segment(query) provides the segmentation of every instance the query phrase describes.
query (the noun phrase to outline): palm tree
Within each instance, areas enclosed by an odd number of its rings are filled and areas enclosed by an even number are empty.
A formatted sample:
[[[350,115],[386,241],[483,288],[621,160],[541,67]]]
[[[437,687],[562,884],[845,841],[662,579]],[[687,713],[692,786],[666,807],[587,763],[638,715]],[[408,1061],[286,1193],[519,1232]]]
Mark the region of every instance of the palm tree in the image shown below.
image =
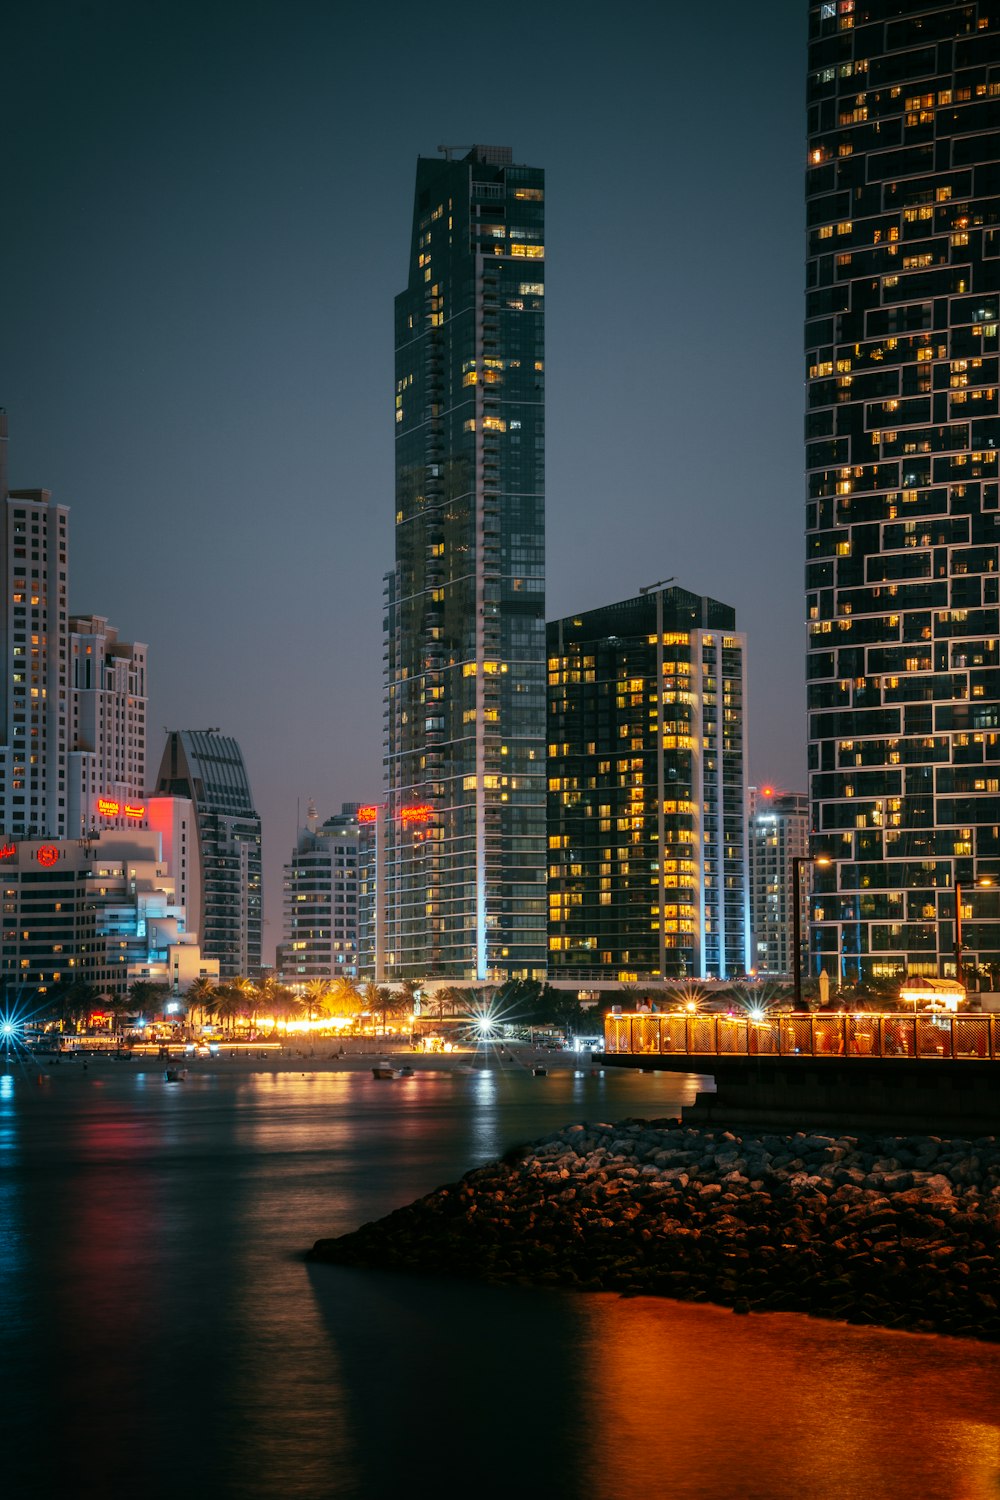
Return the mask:
[[[367,981],[360,992],[365,1009],[373,1014],[382,1014],[382,1032],[385,1033],[387,1016],[391,1013],[398,1013],[405,1003],[401,995],[394,996],[389,987],[377,985],[374,981]]]
[[[189,1016],[193,1017],[196,1013],[200,1015],[203,1025],[207,1016],[215,1014],[218,1004],[218,990],[212,979],[203,974],[189,986],[185,997],[189,1008]]]
[[[287,1022],[294,1017],[301,1015],[302,1009],[302,1004],[298,996],[288,987],[279,983],[274,986],[270,1005],[271,1013],[276,1021],[284,1021],[287,1030]]]
[[[363,1008],[364,1001],[356,980],[348,976],[338,976],[333,986],[331,1013],[341,1017],[357,1017]]]
[[[128,996],[131,1006],[138,1012],[156,1010],[169,991],[167,985],[148,980],[139,979],[132,982],[128,989]]]
[[[307,1012],[307,1017],[310,1023],[316,1018],[327,1016],[330,1012],[330,1007],[334,992],[333,984],[329,978],[315,977],[306,983],[303,995],[303,1002]]]
[[[241,1014],[249,1017],[251,1024],[255,1024],[258,1001],[258,993],[253,981],[244,975],[237,975],[227,983],[227,987],[232,990],[235,995],[239,996],[242,1007]]]
[[[267,1014],[276,1015],[275,1005],[283,988],[274,974],[267,974],[258,980],[253,986],[255,1002],[253,1013],[253,1021],[256,1029],[258,1011]]]
[[[438,1006],[438,1016],[439,1020],[443,1019],[444,1011],[444,1001],[448,1001],[450,1015],[454,1016],[457,1011],[463,1014],[469,1010],[470,1004],[474,997],[473,992],[467,987],[456,985],[439,988],[435,996]]]
[[[415,1009],[419,994],[425,982],[424,980],[411,978],[402,980],[400,988],[408,1009],[412,1011]]]
[[[232,1033],[237,1017],[245,1017],[248,1012],[246,989],[247,981],[240,984],[238,980],[231,980],[219,986],[217,992],[217,1013],[227,1025],[227,1029]]]

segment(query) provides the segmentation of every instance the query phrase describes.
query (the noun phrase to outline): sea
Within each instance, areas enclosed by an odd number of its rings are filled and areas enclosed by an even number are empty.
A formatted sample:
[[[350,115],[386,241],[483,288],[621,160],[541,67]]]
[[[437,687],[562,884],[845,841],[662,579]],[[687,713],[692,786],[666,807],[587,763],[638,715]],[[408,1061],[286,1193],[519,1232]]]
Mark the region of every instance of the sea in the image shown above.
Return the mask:
[[[507,1287],[308,1264],[303,1253],[317,1238],[340,1235],[566,1123],[674,1116],[704,1083],[693,1076],[558,1068],[539,1078],[522,1066],[430,1071],[391,1081],[326,1063],[193,1066],[182,1083],[168,1083],[161,1064],[108,1060],[10,1066],[0,1079],[0,1496],[53,1497],[368,1500],[407,1496],[575,1500],[991,1500],[1000,1496],[1000,1348],[971,1342],[850,1327],[789,1314],[751,1315],[651,1298]]]

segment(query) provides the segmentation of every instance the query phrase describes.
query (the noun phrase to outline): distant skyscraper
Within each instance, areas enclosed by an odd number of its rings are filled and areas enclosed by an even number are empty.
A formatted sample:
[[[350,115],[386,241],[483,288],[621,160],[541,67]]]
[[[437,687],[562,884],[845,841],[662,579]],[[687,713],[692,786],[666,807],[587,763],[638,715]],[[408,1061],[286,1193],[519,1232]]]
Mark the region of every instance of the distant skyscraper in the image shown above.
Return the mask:
[[[396,564],[387,581],[386,973],[388,978],[444,976],[471,980],[545,974],[544,355],[544,176],[538,168],[515,165],[507,147],[475,146],[463,159],[418,159],[408,285],[396,300]]]
[[[834,0],[810,4],[807,314],[807,573],[810,782],[814,852],[835,862],[813,872],[811,969],[869,982],[954,971],[956,887],[962,888],[966,972],[1000,966],[1000,610],[997,363],[1000,269],[1000,166],[996,125],[1000,107],[1000,63],[995,5]],[[984,875],[995,881],[992,891],[976,888]]]
[[[548,624],[549,972],[551,977],[657,979],[733,977],[749,969],[744,711],[746,696],[745,637],[736,633],[733,608],[678,588],[669,588]]]
[[[281,972],[286,984],[304,983],[317,977],[358,977],[359,804],[349,803],[320,825],[312,806],[305,827],[299,829],[295,849],[284,869],[284,939],[281,951]]]
[[[0,472],[4,486],[0,524],[0,570],[5,594],[0,613],[0,833],[8,838],[39,836],[62,839],[67,833],[67,757],[70,709],[67,672],[68,508],[53,503],[49,490],[5,490],[6,415],[0,411]]]
[[[793,975],[794,914],[792,901],[799,900],[800,933],[807,933],[808,911],[807,882],[800,874],[796,891],[792,859],[808,855],[809,803],[805,794],[776,792],[771,788],[749,788],[748,815],[749,875],[752,965],[757,974]],[[799,973],[803,966],[804,953],[799,954]]]
[[[212,730],[170,731],[160,767],[155,790],[157,798],[173,796],[189,799],[193,804],[198,836],[202,885],[200,907],[200,946],[203,957],[218,960],[222,979],[256,972],[260,969],[262,934],[261,875],[261,831],[242,754],[236,741]]]
[[[144,823],[146,674],[146,647],[119,642],[117,632],[101,615],[68,617],[69,508],[54,504],[47,489],[4,491],[0,521],[0,565],[5,585],[5,602],[0,612],[0,833],[5,837],[77,838],[87,832],[140,827]],[[6,416],[0,411],[0,471],[6,456]]]

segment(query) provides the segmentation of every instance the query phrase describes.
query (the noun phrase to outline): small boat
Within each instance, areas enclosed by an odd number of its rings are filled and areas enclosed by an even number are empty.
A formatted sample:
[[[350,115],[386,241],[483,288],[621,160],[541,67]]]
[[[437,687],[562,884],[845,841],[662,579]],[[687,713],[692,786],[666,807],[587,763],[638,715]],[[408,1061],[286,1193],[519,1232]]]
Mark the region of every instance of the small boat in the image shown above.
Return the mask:
[[[401,1078],[414,1077],[414,1069],[408,1065],[404,1065],[398,1069],[397,1076]]]
[[[391,1080],[397,1076],[396,1070],[387,1062],[381,1062],[372,1067],[373,1078]]]
[[[165,1071],[165,1081],[169,1083],[174,1083],[183,1082],[186,1076],[186,1070],[182,1068],[167,1068]]]
[[[547,1070],[545,1066],[540,1064],[534,1066],[532,1070],[533,1076],[547,1076]]]

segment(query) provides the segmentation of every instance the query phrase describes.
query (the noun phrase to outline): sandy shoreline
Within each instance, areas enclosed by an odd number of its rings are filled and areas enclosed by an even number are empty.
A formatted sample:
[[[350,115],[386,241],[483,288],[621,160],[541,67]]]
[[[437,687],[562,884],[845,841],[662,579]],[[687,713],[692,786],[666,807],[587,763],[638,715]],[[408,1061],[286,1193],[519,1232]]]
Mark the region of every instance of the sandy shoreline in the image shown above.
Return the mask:
[[[373,1045],[366,1049],[341,1053],[335,1044],[260,1052],[243,1048],[233,1052],[223,1045],[215,1056],[203,1057],[174,1053],[167,1061],[154,1053],[132,1054],[130,1058],[119,1058],[111,1053],[95,1053],[22,1055],[11,1062],[42,1071],[55,1066],[60,1070],[128,1069],[147,1072],[183,1069],[191,1075],[221,1073],[366,1072],[384,1060],[394,1068],[410,1067],[416,1073],[431,1072],[505,1071],[531,1073],[537,1065],[549,1071],[597,1071],[601,1064],[588,1053],[540,1050],[527,1046],[506,1047],[502,1056],[495,1048],[446,1053],[416,1052],[404,1046],[383,1048]]]

